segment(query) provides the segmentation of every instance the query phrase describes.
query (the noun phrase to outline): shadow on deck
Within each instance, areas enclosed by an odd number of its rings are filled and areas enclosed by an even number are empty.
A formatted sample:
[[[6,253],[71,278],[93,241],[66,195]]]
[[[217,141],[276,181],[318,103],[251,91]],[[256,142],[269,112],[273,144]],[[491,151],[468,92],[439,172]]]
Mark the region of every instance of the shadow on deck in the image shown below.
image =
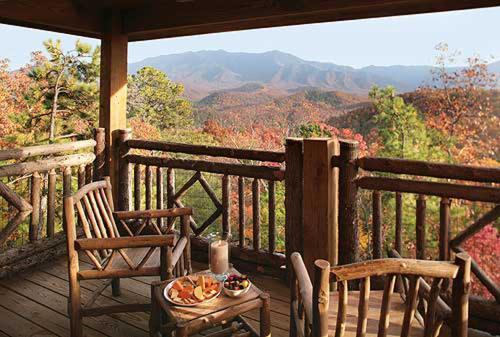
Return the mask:
[[[12,279],[0,281],[0,337],[8,336],[12,337],[43,336],[69,336],[69,321],[67,313],[68,282],[66,258],[63,257],[42,266],[38,269],[23,273]],[[84,318],[84,335],[89,336],[102,336],[139,337],[149,336],[149,329],[148,325],[149,313],[124,313]],[[283,282],[274,278],[258,275],[250,275],[254,283],[261,289],[270,293],[272,301],[271,312],[272,334],[278,337],[288,337],[289,321],[289,290]],[[131,279],[121,279],[122,296],[112,298],[110,286],[106,289],[96,302],[97,305],[104,304],[108,305],[137,302],[144,303],[149,302],[150,292],[150,281],[156,278],[148,277],[139,277]],[[82,296],[84,301],[89,299],[91,293],[105,282],[104,280],[82,281]],[[245,315],[249,322],[257,327],[259,314],[256,310]],[[205,264],[193,262],[194,271],[208,268]],[[81,264],[88,263],[81,260]]]

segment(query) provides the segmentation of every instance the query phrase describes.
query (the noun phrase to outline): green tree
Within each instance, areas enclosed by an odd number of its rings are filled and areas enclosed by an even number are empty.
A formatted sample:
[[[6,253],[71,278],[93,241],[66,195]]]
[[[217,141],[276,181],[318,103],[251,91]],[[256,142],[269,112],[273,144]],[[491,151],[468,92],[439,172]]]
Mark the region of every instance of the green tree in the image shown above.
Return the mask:
[[[385,88],[381,88],[374,86],[370,92],[369,96],[373,102],[376,113],[375,118],[375,124],[381,146],[379,148],[378,154],[382,156],[403,158],[410,159],[429,159],[429,148],[431,145],[431,138],[417,110],[413,105],[405,103],[402,97],[397,96],[394,87],[390,86]]]
[[[31,127],[41,122],[46,116],[50,117],[47,125],[49,142],[55,140],[58,126],[61,128],[60,133],[76,132],[80,133],[88,131],[97,117],[99,89],[98,84],[100,51],[99,47],[94,48],[90,45],[77,40],[74,49],[67,51],[62,50],[61,41],[49,39],[43,43],[47,56],[41,53],[34,53],[31,70],[29,75],[37,83],[31,89],[29,96],[34,100],[40,99],[44,103],[45,111],[30,118]]]
[[[182,128],[192,125],[193,120],[191,104],[186,98],[182,97],[184,90],[184,86],[169,79],[165,73],[152,67],[144,67],[134,75],[129,76],[128,83],[128,100],[127,109],[130,117],[140,118],[143,122],[151,124],[161,130],[175,127]]]

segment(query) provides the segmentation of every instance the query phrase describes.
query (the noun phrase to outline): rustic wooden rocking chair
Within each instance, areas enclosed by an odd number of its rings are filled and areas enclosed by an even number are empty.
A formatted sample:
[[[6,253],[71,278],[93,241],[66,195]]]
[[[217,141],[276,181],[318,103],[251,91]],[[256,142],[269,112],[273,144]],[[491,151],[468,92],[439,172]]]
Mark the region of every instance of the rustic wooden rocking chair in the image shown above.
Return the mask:
[[[458,254],[454,262],[417,260],[409,259],[381,259],[330,268],[330,264],[324,260],[315,260],[314,285],[312,285],[301,257],[298,253],[292,253],[292,263],[296,280],[296,292],[292,293],[292,314],[293,328],[298,336],[326,337],[329,335],[337,337],[348,336],[399,336],[403,337],[416,336],[438,337],[443,323],[447,322],[453,337],[466,337],[468,332],[468,292],[470,285],[470,257],[465,254]],[[373,277],[385,275],[385,284],[381,299],[372,290],[373,298],[370,302],[370,279]],[[451,303],[451,308],[440,298],[440,292],[449,279],[453,279]],[[404,304],[392,303],[399,299],[398,295],[392,293],[397,279],[406,294]],[[360,291],[348,291],[348,281],[360,280]],[[356,309],[348,310],[353,303],[348,303],[349,294],[359,298]],[[332,282],[338,286],[338,294],[334,292],[330,294],[330,286]],[[433,278],[432,287],[423,279]],[[421,325],[411,324],[417,316]],[[330,306],[330,302],[338,302],[338,307]],[[417,305],[423,310],[420,314],[417,309]],[[332,322],[336,322],[332,327],[328,324]],[[394,314],[391,318],[391,308]]]
[[[183,274],[191,273],[189,220],[192,210],[188,208],[136,211],[114,211],[111,188],[109,179],[87,184],[74,194],[64,198],[64,205],[66,224],[69,280],[69,314],[71,322],[71,337],[82,337],[82,317],[87,316],[95,316],[105,314],[123,312],[146,311],[150,310],[150,304],[129,304],[101,307],[93,307],[94,302],[111,282],[114,297],[119,295],[119,279],[137,276],[159,276],[163,280],[171,278],[175,268]],[[85,305],[81,304],[80,289],[80,281],[91,279],[111,279],[97,290]],[[170,228],[162,229],[151,219],[170,218],[181,217],[180,238],[172,229],[174,221],[169,221]],[[93,265],[93,269],[81,270],[78,252],[84,252]],[[75,214],[75,206],[78,214],[78,221],[81,225],[84,238],[78,238]],[[137,223],[135,227],[129,222],[131,219]],[[155,235],[143,235],[151,232]]]

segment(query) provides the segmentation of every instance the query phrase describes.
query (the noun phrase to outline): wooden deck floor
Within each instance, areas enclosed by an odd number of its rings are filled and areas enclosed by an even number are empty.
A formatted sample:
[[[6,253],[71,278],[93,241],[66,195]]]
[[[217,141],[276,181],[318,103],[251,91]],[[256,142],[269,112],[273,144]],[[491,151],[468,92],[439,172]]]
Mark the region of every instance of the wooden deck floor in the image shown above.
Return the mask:
[[[60,258],[35,270],[21,274],[12,279],[0,281],[0,337],[69,336],[69,320],[67,314],[68,280],[66,262],[65,258]],[[83,323],[85,336],[149,337],[148,323],[149,313],[125,313],[85,318]],[[282,337],[288,337],[289,317],[289,299],[288,288],[279,280],[263,276],[251,275],[253,281],[257,286],[271,294],[272,302],[271,312],[272,332],[273,336]],[[150,284],[152,278],[122,279],[122,295],[118,297],[112,297],[109,287],[95,304],[113,304],[135,302],[149,302]],[[89,298],[91,292],[102,284],[103,280],[92,280],[82,282],[82,291],[83,301]],[[258,311],[249,313],[245,317],[258,328]],[[199,270],[207,267],[199,263],[193,263],[194,268]]]

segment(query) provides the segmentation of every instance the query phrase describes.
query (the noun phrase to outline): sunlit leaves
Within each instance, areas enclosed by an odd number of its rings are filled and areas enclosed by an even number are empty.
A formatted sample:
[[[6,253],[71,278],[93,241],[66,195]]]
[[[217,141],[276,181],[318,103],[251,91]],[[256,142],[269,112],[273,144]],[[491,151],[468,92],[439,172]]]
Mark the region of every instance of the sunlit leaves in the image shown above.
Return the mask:
[[[149,123],[160,129],[179,128],[184,128],[193,124],[192,116],[191,103],[183,97],[184,88],[182,84],[171,81],[164,72],[152,67],[144,67],[137,72],[137,74],[129,76],[128,85],[128,99],[127,108],[129,116],[139,118],[144,122]]]

